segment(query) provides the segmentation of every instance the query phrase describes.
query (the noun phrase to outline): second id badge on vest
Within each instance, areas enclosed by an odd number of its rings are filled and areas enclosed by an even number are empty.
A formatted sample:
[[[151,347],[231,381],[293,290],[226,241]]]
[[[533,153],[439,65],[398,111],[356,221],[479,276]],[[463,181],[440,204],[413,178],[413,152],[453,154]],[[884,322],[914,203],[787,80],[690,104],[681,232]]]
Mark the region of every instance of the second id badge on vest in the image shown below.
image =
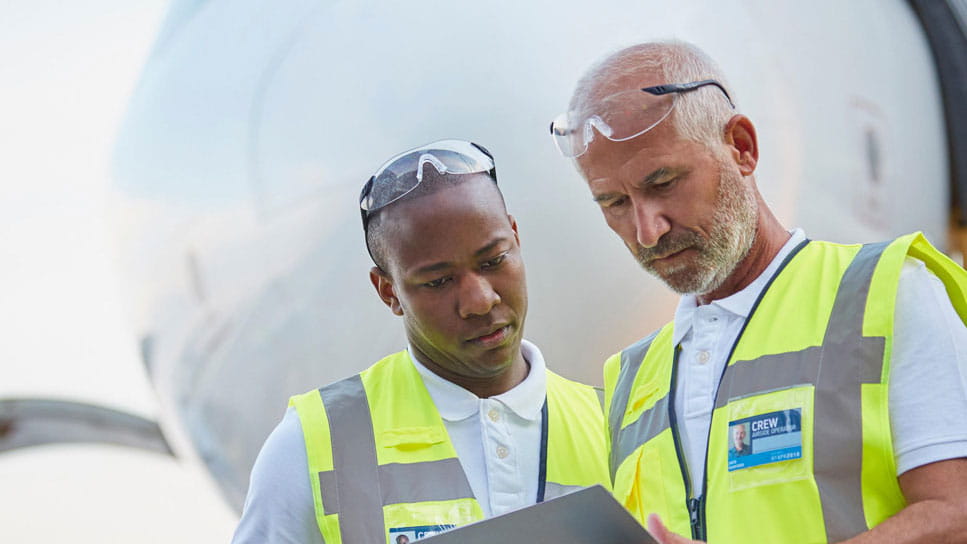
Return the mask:
[[[455,527],[450,524],[440,524],[438,525],[432,525],[408,527],[393,528],[389,530],[390,544],[406,544],[444,532]]]
[[[791,409],[766,413],[729,422],[729,435],[728,468],[729,472],[787,460],[802,458],[802,435],[801,408]]]

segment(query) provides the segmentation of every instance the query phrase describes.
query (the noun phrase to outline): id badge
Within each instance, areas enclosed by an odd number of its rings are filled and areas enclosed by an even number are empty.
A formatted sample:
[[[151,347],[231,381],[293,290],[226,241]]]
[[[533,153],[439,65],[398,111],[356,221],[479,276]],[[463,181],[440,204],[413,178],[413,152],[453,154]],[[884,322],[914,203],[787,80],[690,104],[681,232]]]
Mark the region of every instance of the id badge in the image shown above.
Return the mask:
[[[440,524],[434,525],[394,528],[389,529],[390,544],[408,544],[412,542],[444,532],[455,527],[453,524]]]
[[[802,458],[802,435],[801,408],[786,410],[776,411],[736,420],[729,422],[728,465],[728,472],[790,460]]]

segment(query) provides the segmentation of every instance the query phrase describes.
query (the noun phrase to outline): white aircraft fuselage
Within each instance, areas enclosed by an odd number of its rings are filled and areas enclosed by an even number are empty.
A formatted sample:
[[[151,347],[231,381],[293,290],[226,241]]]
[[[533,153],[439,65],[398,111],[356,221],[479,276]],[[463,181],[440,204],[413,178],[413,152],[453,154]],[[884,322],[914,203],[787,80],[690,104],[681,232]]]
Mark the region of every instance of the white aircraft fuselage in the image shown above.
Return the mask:
[[[935,65],[922,28],[906,2],[876,0],[797,2],[551,2],[353,2],[215,0],[175,2],[131,105],[117,144],[115,198],[121,229],[127,295],[143,355],[164,407],[161,425],[177,454],[204,461],[232,505],[240,507],[258,448],[283,413],[288,397],[358,372],[385,355],[405,348],[404,328],[373,292],[357,204],[360,187],[386,157],[441,137],[468,139],[486,146],[495,155],[500,186],[519,225],[531,296],[525,336],[540,344],[550,368],[572,378],[600,385],[603,359],[670,320],[678,297],[640,269],[605,223],[573,165],[558,154],[548,134],[548,122],[566,106],[576,79],[597,59],[621,46],[672,37],[696,43],[722,64],[739,111],[750,117],[757,128],[760,148],[758,187],[786,227],[804,227],[809,237],[848,242],[873,241],[920,229],[939,247],[946,247],[950,196],[944,114]]]

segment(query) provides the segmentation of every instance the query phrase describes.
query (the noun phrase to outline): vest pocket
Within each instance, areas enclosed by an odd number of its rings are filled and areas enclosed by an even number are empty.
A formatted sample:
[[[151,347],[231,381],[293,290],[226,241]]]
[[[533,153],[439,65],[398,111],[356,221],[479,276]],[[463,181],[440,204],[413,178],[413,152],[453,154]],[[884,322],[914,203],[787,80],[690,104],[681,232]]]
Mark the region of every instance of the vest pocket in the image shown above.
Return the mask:
[[[404,533],[410,540],[414,540],[410,532],[418,533],[422,531],[424,537],[452,528],[483,519],[483,513],[476,499],[463,499],[391,504],[383,507],[387,541],[388,544],[395,544],[395,537]]]
[[[442,426],[419,426],[415,427],[394,428],[381,431],[379,443],[384,447],[420,448],[444,442],[448,439],[445,430]]]
[[[716,421],[712,423],[715,439],[710,442],[709,463],[721,474],[725,474],[730,492],[766,485],[811,479],[813,463],[813,385],[801,385],[730,400],[725,407],[716,411]]]
[[[657,436],[639,448],[624,460],[617,472],[614,484],[614,496],[643,526],[646,522],[647,516],[652,513],[658,513],[670,529],[681,534],[689,534],[689,516],[685,506],[686,497],[684,486],[674,447],[674,440],[670,429],[666,429]]]

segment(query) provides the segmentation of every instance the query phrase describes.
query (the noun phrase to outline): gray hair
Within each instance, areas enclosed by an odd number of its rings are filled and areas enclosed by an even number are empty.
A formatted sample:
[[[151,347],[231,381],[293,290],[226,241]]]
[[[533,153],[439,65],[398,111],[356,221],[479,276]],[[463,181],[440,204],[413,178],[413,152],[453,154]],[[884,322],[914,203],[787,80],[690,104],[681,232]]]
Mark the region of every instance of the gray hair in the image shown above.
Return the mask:
[[[721,69],[704,51],[689,43],[681,41],[665,41],[639,44],[617,51],[592,66],[578,82],[571,100],[571,110],[586,106],[593,96],[601,97],[629,89],[619,87],[619,81],[638,73],[655,73],[660,75],[663,83],[684,83],[714,78],[728,90],[734,102],[735,97]],[[682,95],[671,118],[679,136],[709,146],[722,142],[724,126],[736,112],[719,89],[710,85]]]

